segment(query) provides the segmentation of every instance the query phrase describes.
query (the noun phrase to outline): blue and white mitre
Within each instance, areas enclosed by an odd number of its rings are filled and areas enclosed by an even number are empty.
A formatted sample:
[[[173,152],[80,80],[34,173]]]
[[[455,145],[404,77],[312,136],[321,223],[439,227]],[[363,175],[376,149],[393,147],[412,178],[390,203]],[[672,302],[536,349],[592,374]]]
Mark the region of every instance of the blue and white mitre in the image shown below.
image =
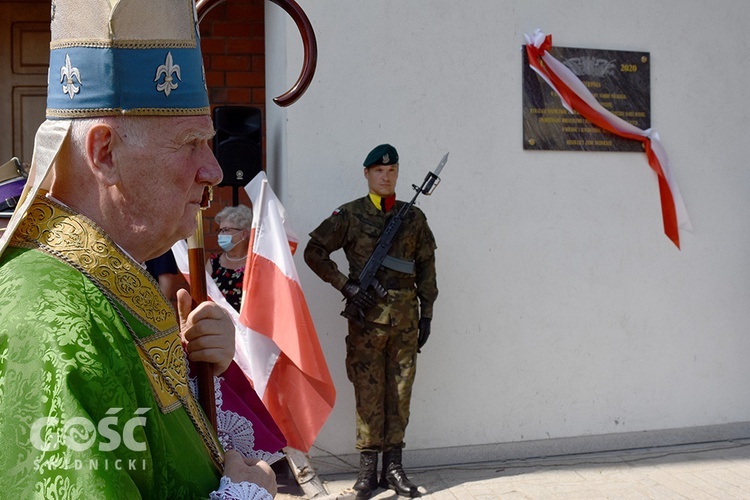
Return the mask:
[[[51,165],[67,138],[72,119],[119,115],[148,116],[174,116],[211,115],[200,46],[197,16],[194,0],[51,0],[51,37],[46,120],[37,131],[28,179],[16,209],[0,242],[0,255],[37,193],[49,189]]]
[[[48,85],[47,118],[53,119],[125,114],[142,115],[195,115],[210,114],[195,7],[192,0],[53,0],[51,12],[51,45]]]

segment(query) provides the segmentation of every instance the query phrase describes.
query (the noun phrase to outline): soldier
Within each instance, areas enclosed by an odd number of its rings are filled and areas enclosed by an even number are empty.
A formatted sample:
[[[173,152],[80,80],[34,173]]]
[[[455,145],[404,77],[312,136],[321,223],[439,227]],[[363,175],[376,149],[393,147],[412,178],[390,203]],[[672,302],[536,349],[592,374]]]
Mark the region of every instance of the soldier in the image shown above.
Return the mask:
[[[415,207],[408,211],[402,226],[377,277],[386,292],[383,297],[361,289],[357,278],[376,246],[377,241],[387,222],[405,204],[394,196],[399,172],[398,153],[392,145],[382,144],[373,149],[364,160],[364,176],[368,182],[369,194],[339,207],[312,232],[304,254],[306,263],[319,277],[333,286],[364,311],[363,322],[349,321],[346,364],[348,377],[354,386],[356,400],[357,448],[360,452],[360,470],[354,488],[358,498],[367,498],[378,485],[395,490],[399,494],[417,498],[421,494],[404,472],[401,461],[405,431],[409,418],[411,393],[415,375],[417,353],[429,337],[434,302],[438,294],[436,283],[435,255],[436,243],[423,212]],[[349,276],[342,273],[329,254],[342,248],[349,263]],[[379,484],[377,476],[377,458],[382,450],[383,463]]]

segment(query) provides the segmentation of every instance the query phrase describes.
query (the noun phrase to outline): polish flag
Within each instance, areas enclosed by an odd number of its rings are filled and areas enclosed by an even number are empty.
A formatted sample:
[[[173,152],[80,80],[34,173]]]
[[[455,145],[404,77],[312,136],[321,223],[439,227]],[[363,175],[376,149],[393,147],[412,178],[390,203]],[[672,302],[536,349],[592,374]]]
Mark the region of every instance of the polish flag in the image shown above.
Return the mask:
[[[287,224],[285,210],[269,185],[265,172],[260,172],[245,188],[253,204],[253,220],[243,284],[243,298],[238,320],[245,327],[238,335],[245,337],[238,342],[237,361],[252,381],[256,391],[286,437],[289,446],[307,453],[332,410],[335,402],[335,390],[300,283],[293,258],[298,240]]]

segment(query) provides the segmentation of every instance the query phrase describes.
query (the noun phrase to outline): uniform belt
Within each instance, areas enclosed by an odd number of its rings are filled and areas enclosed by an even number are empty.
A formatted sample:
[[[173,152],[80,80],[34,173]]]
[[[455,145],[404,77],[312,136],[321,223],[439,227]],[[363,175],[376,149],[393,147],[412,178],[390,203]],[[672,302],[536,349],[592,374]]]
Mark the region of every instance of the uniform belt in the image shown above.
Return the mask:
[[[392,290],[407,289],[414,288],[415,284],[415,279],[412,277],[407,278],[389,277],[390,278],[385,278],[379,281],[384,288],[388,290]]]

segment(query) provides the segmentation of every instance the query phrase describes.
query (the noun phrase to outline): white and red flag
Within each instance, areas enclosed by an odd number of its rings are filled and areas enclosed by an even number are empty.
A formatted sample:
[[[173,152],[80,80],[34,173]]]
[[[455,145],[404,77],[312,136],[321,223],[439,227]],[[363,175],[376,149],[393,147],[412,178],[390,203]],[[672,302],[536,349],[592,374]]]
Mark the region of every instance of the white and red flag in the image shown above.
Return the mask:
[[[243,283],[243,297],[240,313],[234,310],[225,299],[207,271],[207,295],[226,310],[232,318],[236,326],[235,355],[234,360],[251,384],[286,439],[288,446],[307,453],[332,410],[335,402],[335,390],[299,280],[293,258],[298,242],[286,219],[286,212],[268,183],[265,173],[261,172],[245,188],[253,204],[253,220]],[[188,274],[187,246],[181,240],[172,249],[181,272]]]
[[[553,38],[537,29],[533,35],[525,34],[526,48],[530,66],[550,85],[561,98],[563,106],[571,113],[576,112],[591,122],[603,129],[625,138],[641,141],[644,145],[648,160],[658,179],[664,228],[665,234],[679,249],[680,245],[679,229],[692,230],[686,209],[665,151],[661,144],[658,133],[651,129],[643,130],[625,121],[602,106],[574,73],[549,53]]]
[[[243,298],[239,318],[250,334],[237,357],[249,359],[248,365],[256,391],[286,437],[289,446],[307,453],[333,408],[335,400],[335,390],[300,283],[293,257],[298,240],[289,227],[285,211],[269,184],[264,172],[260,172],[245,188],[253,204],[253,221],[243,285]]]

